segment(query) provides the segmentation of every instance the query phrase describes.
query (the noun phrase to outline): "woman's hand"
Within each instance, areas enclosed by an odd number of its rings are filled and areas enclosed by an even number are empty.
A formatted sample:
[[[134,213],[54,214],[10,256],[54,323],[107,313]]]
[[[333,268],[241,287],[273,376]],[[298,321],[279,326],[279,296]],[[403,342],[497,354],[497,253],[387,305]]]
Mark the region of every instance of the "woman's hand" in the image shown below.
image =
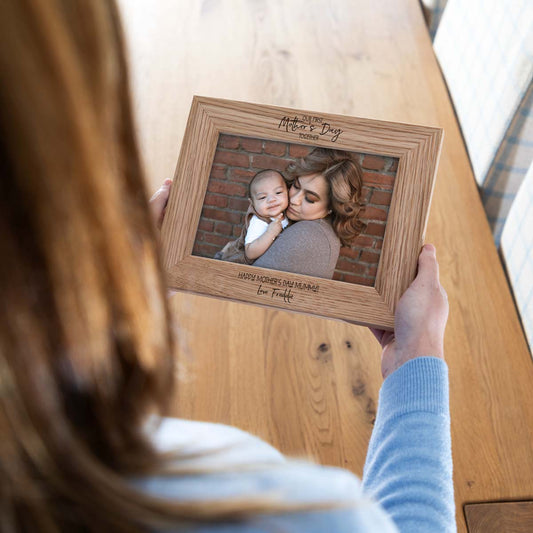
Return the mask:
[[[158,190],[153,195],[149,201],[149,203],[153,221],[157,229],[161,229],[172,184],[172,179],[166,179]]]
[[[162,225],[172,185],[172,179],[166,179],[158,190],[152,196],[149,201],[150,210],[154,224],[159,231]],[[167,291],[167,297],[170,297],[177,292],[169,288]]]
[[[448,316],[449,308],[446,292],[439,282],[439,269],[436,257],[436,251],[434,245],[425,245],[420,254],[418,262],[418,273],[415,279],[398,302],[395,315],[395,327],[394,332],[371,329],[383,348],[382,357],[382,374],[384,379],[406,362],[419,356],[432,356],[444,358],[444,333]]]

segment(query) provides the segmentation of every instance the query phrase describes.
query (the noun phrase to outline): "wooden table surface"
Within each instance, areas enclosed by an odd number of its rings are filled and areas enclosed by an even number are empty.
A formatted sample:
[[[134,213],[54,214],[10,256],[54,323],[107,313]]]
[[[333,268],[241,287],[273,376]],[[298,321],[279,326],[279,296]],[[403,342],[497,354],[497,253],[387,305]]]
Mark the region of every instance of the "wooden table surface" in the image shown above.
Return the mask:
[[[442,282],[449,294],[450,312],[445,345],[450,374],[454,478],[459,531],[467,531],[462,506],[468,502],[533,499],[533,365],[501,264],[493,243],[454,113],[436,60],[417,0],[290,0],[181,0],[120,0],[131,57],[135,108],[150,187],[154,191],[162,180],[173,175],[193,94],[300,108],[317,111],[443,127],[445,138],[426,238],[437,246]],[[259,435],[287,454],[314,458],[321,463],[344,466],[360,476],[376,410],[381,377],[378,346],[367,329],[344,323],[180,293],[171,299],[178,342],[179,389],[175,405],[176,416],[233,424]]]

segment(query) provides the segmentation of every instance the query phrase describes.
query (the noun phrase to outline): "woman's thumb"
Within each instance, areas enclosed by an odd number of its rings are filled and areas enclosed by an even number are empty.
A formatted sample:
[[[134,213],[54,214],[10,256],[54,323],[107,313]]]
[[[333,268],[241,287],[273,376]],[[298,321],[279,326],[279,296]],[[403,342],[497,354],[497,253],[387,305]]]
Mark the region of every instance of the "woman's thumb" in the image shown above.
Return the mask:
[[[427,244],[423,246],[423,247],[418,260],[418,273],[417,277],[432,278],[438,280],[439,276],[439,268],[438,263],[436,257],[436,250],[433,244]]]

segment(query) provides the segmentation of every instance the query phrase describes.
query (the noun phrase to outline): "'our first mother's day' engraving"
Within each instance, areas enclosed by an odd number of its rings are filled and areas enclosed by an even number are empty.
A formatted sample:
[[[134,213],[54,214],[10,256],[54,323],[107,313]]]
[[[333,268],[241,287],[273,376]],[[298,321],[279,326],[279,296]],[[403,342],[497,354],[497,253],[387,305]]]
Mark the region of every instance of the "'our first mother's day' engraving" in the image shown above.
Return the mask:
[[[312,140],[317,140],[321,137],[330,138],[331,142],[336,142],[343,132],[342,128],[337,128],[328,122],[324,121],[322,117],[317,117],[305,115],[301,117],[295,116],[294,117],[284,116],[280,121],[278,125],[278,129],[282,129],[287,132],[297,134],[299,139]]]

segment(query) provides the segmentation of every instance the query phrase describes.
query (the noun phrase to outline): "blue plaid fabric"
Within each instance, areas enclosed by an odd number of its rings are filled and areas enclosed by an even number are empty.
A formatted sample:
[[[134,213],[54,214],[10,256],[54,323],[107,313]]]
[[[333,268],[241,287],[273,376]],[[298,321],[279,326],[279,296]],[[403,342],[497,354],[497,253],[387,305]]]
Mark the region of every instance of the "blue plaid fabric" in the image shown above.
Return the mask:
[[[513,119],[509,128],[500,146],[496,156],[481,189],[483,201],[489,222],[492,228],[496,245],[500,244],[501,236],[505,221],[511,208],[512,203],[533,159],[533,83],[530,83],[529,89]]]
[[[530,348],[533,353],[533,163],[532,163],[513,202],[503,230],[501,242],[501,249],[514,293],[515,299]]]
[[[529,345],[533,347],[533,96],[533,2],[529,0],[448,0],[434,40],[434,47],[452,98],[487,215],[493,231],[495,243],[500,246]],[[438,0],[421,0],[425,3]]]
[[[428,24],[428,28],[430,35],[431,39],[433,40],[436,34],[443,12],[448,0],[420,0],[425,12]]]
[[[476,179],[498,245],[505,219],[513,199],[533,157],[533,126],[531,117],[533,68],[533,2],[529,0],[448,0],[434,42],[434,47],[448,85],[463,133]]]

